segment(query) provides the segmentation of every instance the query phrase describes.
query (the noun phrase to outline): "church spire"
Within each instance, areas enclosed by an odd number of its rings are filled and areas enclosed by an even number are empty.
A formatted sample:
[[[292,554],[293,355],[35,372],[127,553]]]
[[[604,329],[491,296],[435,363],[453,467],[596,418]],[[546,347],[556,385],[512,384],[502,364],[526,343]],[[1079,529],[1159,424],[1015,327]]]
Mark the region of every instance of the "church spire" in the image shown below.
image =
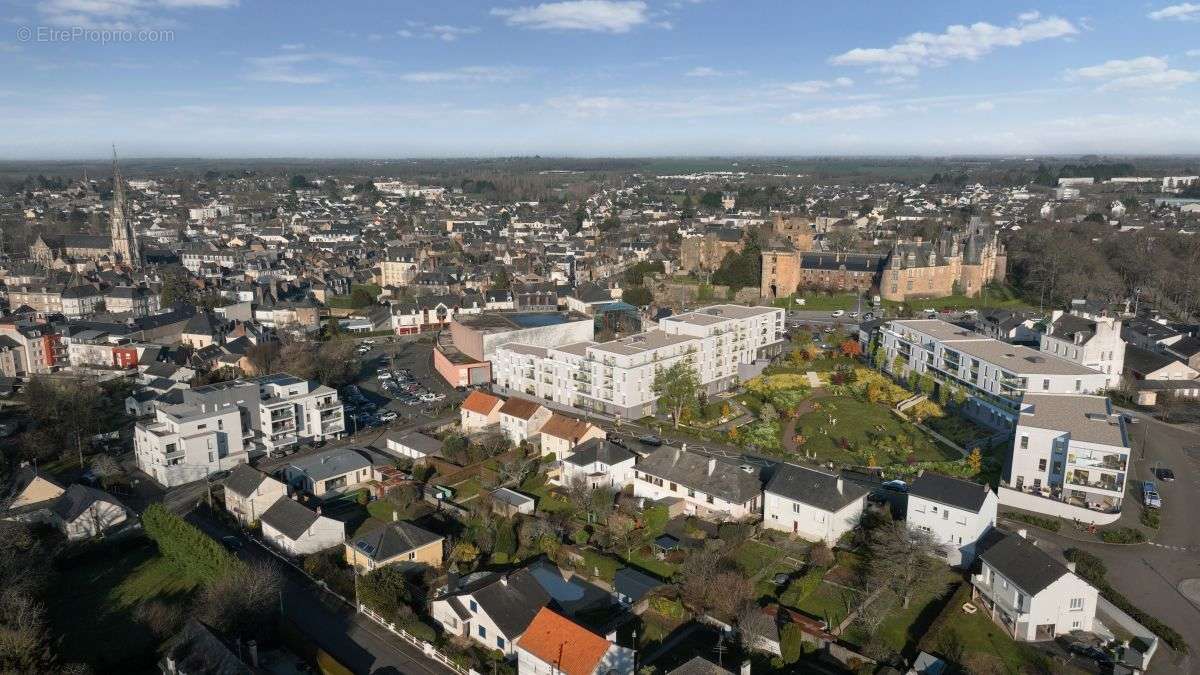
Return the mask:
[[[141,258],[139,245],[126,209],[124,186],[119,167],[115,145],[113,145],[113,203],[111,213],[111,251],[115,261],[122,263],[132,269],[138,269],[141,264]]]

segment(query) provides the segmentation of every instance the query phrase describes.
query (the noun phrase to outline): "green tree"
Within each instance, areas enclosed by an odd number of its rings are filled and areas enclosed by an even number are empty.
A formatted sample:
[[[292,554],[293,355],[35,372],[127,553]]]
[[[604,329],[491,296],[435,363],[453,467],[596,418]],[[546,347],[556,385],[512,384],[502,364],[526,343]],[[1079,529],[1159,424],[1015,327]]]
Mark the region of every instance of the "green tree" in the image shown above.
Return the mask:
[[[783,628],[780,641],[781,657],[786,664],[792,664],[797,662],[802,654],[803,650],[803,634],[800,628],[797,624],[788,622]]]
[[[672,413],[674,425],[677,429],[684,410],[695,405],[697,401],[697,392],[701,386],[700,379],[692,363],[690,354],[670,367],[656,370],[653,386],[653,390],[659,402]]]
[[[292,190],[301,189],[309,187],[309,183],[307,179],[304,175],[293,175],[289,182],[289,186]]]
[[[400,623],[413,613],[409,605],[411,601],[410,587],[402,569],[394,565],[385,565],[360,577],[357,592],[359,601],[389,621],[395,623]]]
[[[190,302],[192,288],[189,281],[189,275],[186,269],[180,266],[172,266],[164,269],[162,276],[162,284],[160,292],[160,303],[164,308],[179,302]]]
[[[622,299],[626,303],[639,307],[644,307],[654,302],[654,296],[651,290],[644,286],[637,285],[624,289]]]
[[[374,304],[376,300],[373,296],[370,291],[362,287],[357,287],[352,290],[350,301],[353,307],[360,308],[369,306]]]
[[[708,191],[700,199],[700,205],[706,208],[713,209],[719,209],[722,205],[722,196],[720,192]]]

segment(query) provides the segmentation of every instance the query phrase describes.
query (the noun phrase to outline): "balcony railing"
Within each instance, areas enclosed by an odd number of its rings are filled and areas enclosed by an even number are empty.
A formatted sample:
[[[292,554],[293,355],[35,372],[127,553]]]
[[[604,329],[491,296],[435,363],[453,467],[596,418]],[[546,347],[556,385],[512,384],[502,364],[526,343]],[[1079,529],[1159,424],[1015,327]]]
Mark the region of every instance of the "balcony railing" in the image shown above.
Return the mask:
[[[1096,481],[1079,477],[1068,476],[1065,482],[1069,485],[1094,489],[1098,489],[1120,493],[1124,490],[1124,481]]]
[[[1099,457],[1092,457],[1069,454],[1067,460],[1068,465],[1116,471],[1125,471],[1127,468],[1127,462],[1118,455],[1106,455]]]

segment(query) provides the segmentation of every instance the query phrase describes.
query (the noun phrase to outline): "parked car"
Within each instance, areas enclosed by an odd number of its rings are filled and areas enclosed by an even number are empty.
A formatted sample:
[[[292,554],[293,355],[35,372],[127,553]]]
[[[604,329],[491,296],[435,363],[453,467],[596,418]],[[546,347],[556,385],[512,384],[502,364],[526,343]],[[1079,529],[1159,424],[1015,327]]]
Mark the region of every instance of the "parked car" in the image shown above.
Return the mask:
[[[905,481],[899,480],[890,480],[882,484],[882,487],[887,490],[902,493],[908,493],[908,487]]]
[[[243,541],[237,537],[232,535],[226,535],[221,538],[221,543],[226,549],[232,553],[236,553],[242,549],[244,545]]]
[[[923,314],[924,313],[928,315],[935,315],[937,314],[937,310],[933,308],[927,308],[923,310]]]
[[[377,378],[381,380],[386,380],[393,378],[392,373],[386,370],[380,370],[377,374]]]
[[[1175,481],[1175,475],[1170,468],[1158,468],[1156,471],[1156,477],[1160,480],[1171,482]]]
[[[963,313],[968,316],[974,316],[978,314],[978,310],[974,309],[975,308],[966,309]]]
[[[663,439],[655,435],[645,435],[638,438],[638,441],[644,445],[654,446],[655,447],[662,446],[664,443]]]
[[[398,418],[398,414],[393,411],[385,411],[379,415],[379,420],[383,422],[390,422],[394,421]]]
[[[845,311],[840,309],[836,310],[834,310],[831,314],[832,318],[837,318],[841,317],[845,315]]]
[[[1143,504],[1148,508],[1160,509],[1162,505],[1161,497],[1157,490],[1156,484],[1152,481],[1143,481]]]

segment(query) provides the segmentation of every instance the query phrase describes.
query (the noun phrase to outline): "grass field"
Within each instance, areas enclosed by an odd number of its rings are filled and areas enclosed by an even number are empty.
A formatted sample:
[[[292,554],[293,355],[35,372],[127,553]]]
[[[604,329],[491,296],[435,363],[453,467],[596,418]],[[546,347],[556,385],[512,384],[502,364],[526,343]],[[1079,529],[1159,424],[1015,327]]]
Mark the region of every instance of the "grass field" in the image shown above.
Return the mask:
[[[824,619],[831,628],[841,622],[861,601],[862,597],[861,593],[843,588],[827,583],[822,583],[813,592],[797,601],[794,607],[812,616]]]
[[[733,555],[738,565],[748,576],[752,576],[769,567],[783,556],[783,552],[771,546],[752,540],[747,540],[736,549]]]
[[[912,444],[912,451],[917,461],[960,459],[959,453],[938,443],[919,429],[903,422],[883,406],[847,397],[820,398],[821,409],[805,414],[797,420],[797,433],[803,434],[808,441],[800,449],[815,453],[819,459],[848,464],[863,462],[868,454],[873,454],[880,465],[904,462],[907,458],[899,453],[888,453],[880,439],[899,435]],[[842,437],[857,451],[838,446]],[[836,418],[836,424],[830,426],[829,417]]]
[[[52,631],[62,645],[56,649],[63,662],[87,662],[98,672],[141,672],[153,665],[160,639],[135,618],[135,610],[141,602],[149,600],[185,604],[199,585],[199,581],[157,554],[154,544],[147,542],[141,545],[113,549],[104,555],[96,554],[68,563],[51,585],[47,605]]]
[[[850,293],[831,295],[815,292],[799,293],[791,297],[777,299],[772,303],[774,306],[790,310],[821,311],[841,309],[849,311],[859,309],[860,296]],[[861,300],[861,312],[871,311],[869,300]]]
[[[1011,288],[993,286],[988,288],[978,297],[969,297],[962,295],[953,295],[940,298],[920,299],[915,299],[905,303],[890,301],[884,301],[884,305],[889,311],[896,310],[906,305],[909,309],[918,312],[928,308],[939,310],[946,308],[959,310],[973,308],[982,310],[987,309],[1029,309],[1030,305],[1018,297]]]
[[[871,636],[867,636],[857,626],[849,628],[845,636],[848,641],[861,646],[872,636],[880,642],[896,653],[901,653],[910,641],[914,642],[919,641],[939,614],[946,599],[945,595],[960,578],[950,567],[939,568],[939,580],[942,584],[937,592],[927,593],[913,598],[907,608],[896,606]]]

